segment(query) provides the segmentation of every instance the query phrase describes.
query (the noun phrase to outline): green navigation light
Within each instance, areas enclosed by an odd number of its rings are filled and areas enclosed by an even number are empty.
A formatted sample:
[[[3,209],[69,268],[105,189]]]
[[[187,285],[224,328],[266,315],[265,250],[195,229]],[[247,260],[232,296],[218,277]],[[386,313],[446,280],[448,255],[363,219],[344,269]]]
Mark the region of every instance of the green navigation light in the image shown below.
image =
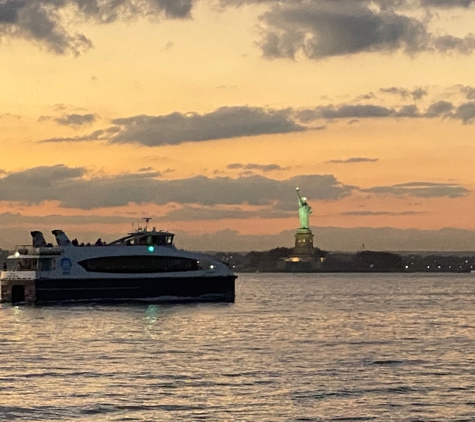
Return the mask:
[[[149,252],[153,252],[154,250],[154,246],[149,246],[148,249]]]

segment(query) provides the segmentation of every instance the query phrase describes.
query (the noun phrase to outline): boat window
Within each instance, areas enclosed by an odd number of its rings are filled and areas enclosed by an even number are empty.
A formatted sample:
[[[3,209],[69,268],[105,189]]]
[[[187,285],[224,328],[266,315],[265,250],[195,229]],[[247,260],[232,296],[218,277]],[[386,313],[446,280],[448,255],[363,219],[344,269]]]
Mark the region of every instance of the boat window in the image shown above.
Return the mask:
[[[167,245],[171,245],[173,241],[173,235],[162,236],[162,241],[164,242],[163,244]]]
[[[199,269],[197,261],[190,258],[154,256],[121,256],[117,257],[108,257],[87,259],[78,263],[87,271],[91,272],[116,273],[153,273],[172,272],[195,271]]]
[[[168,245],[172,244],[173,240],[173,236],[171,235],[162,235],[158,236],[154,236],[154,245]]]
[[[142,236],[137,239],[135,239],[134,244],[137,245],[146,245],[150,246],[154,245],[158,246],[163,245],[171,245],[173,242],[173,235],[149,235],[145,236]]]
[[[19,258],[17,259],[13,259],[9,260],[8,267],[15,271],[36,271],[38,267],[38,259],[36,258]]]
[[[137,241],[136,239],[134,243],[140,245],[147,245],[147,237],[145,236],[140,237]]]
[[[155,245],[164,245],[166,244],[165,237],[163,236],[155,236],[154,242],[155,240]]]
[[[53,258],[47,257],[49,258],[40,258],[39,261],[38,270],[41,271],[50,271],[55,269],[55,265],[56,261],[55,258]]]

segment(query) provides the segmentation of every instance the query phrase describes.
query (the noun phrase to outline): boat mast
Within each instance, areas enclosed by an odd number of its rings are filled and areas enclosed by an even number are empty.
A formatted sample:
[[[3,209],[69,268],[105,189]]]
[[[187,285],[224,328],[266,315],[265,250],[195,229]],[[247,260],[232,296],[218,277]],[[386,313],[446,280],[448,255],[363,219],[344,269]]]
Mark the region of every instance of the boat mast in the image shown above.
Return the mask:
[[[151,217],[143,217],[143,220],[145,220],[145,226],[144,231],[147,231],[148,229],[148,224],[151,219]]]

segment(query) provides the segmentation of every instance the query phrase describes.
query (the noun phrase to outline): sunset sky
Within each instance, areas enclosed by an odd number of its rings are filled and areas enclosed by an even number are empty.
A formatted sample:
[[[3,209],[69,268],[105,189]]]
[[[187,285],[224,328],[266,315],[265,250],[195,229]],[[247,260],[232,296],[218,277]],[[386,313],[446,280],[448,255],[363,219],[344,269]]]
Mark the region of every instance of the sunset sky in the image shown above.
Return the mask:
[[[0,249],[30,242],[30,230],[40,230],[52,241],[51,229],[60,229],[82,241],[119,238],[144,216],[152,217],[152,226],[177,233],[176,246],[199,250],[260,250],[293,245],[293,234],[298,227],[297,185],[314,210],[310,218],[316,246],[332,250],[357,250],[363,242],[367,248],[391,250],[475,250],[475,28],[475,0],[0,0]]]

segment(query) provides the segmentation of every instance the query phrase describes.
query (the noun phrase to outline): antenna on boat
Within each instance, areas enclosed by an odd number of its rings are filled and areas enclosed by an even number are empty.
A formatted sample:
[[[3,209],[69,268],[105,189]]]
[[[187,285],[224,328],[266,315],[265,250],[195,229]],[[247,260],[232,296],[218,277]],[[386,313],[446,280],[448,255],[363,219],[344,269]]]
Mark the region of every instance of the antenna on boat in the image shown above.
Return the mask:
[[[145,226],[144,230],[147,231],[148,227],[148,224],[151,219],[151,217],[143,217],[143,220],[145,220]]]

